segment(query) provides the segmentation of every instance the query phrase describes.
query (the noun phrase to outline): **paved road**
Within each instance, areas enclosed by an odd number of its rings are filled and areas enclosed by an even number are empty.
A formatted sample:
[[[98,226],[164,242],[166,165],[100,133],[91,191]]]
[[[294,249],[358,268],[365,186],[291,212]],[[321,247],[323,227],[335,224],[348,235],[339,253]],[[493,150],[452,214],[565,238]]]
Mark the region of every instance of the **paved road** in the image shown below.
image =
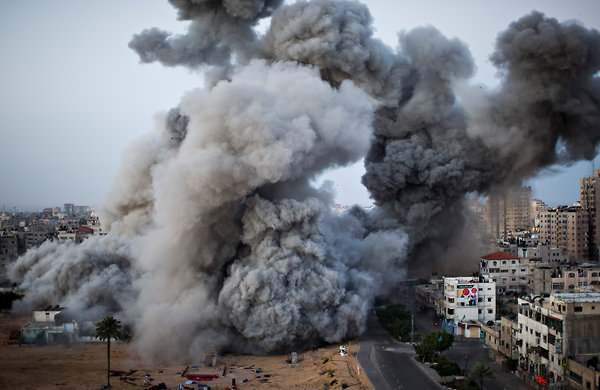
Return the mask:
[[[389,334],[379,323],[376,316],[372,315],[368,321],[368,329],[361,338],[361,346],[357,357],[366,374],[376,390],[401,389],[437,390],[441,388],[426,372],[413,361],[414,351],[410,345],[393,341]]]
[[[482,362],[488,366],[493,371],[493,378],[484,379],[484,389],[489,390],[530,390],[523,380],[520,379],[490,358],[490,352],[488,348],[483,347],[481,341],[470,339],[464,340],[455,340],[451,348],[444,353],[452,360],[456,361],[461,368],[467,368],[467,373],[477,362]]]
[[[482,346],[482,342],[478,340],[468,339],[461,340],[456,338],[450,349],[444,352],[450,359],[456,361],[461,368],[467,368],[467,372],[471,367],[478,362],[482,362],[489,366],[493,372],[494,378],[484,380],[484,388],[487,390],[523,390],[530,389],[524,382],[506,369],[502,365],[495,362],[491,357],[489,349]],[[416,308],[414,297],[414,288],[407,288],[399,290],[398,299],[399,303],[403,304],[413,313],[415,326],[418,332],[422,334],[441,330],[439,323],[436,325],[434,309],[419,312]]]

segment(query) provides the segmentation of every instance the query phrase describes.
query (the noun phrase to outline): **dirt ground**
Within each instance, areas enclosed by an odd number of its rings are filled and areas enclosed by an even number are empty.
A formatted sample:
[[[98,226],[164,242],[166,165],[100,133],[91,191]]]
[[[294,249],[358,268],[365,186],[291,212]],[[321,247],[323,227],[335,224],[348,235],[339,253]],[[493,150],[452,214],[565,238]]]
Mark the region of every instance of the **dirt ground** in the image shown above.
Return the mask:
[[[315,350],[297,351],[297,364],[290,363],[290,355],[266,356],[226,355],[218,354],[214,368],[210,360],[208,366],[200,362],[191,362],[187,365],[152,367],[141,364],[129,351],[126,343],[111,344],[111,370],[121,371],[110,379],[111,388],[132,390],[136,388],[146,388],[163,383],[170,389],[176,389],[181,383],[185,388],[198,389],[198,384],[185,384],[187,379],[181,375],[187,369],[186,374],[210,374],[219,376],[216,380],[199,382],[208,385],[212,389],[230,389],[234,378],[238,389],[373,389],[360,368],[355,358],[360,344],[351,341],[348,345],[349,356],[340,357],[338,344]],[[79,344],[48,346],[23,346],[9,343],[10,330],[16,330],[29,321],[29,317],[0,318],[0,389],[97,389],[106,384],[106,344]]]

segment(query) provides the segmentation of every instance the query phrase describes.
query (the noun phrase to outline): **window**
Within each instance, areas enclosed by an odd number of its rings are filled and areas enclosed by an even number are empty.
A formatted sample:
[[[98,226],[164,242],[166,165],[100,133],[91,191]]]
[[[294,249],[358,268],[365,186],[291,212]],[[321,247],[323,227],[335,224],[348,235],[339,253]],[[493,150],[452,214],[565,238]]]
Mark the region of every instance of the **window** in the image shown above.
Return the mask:
[[[454,309],[448,308],[447,311],[448,315],[454,315]]]
[[[488,309],[487,312],[491,314],[492,312],[493,314],[493,309]]]
[[[490,297],[488,297],[487,300],[487,302],[492,302],[492,298]],[[593,310],[593,307],[592,308]]]
[[[581,312],[583,311],[583,307],[581,306],[575,306],[574,309],[575,312]]]

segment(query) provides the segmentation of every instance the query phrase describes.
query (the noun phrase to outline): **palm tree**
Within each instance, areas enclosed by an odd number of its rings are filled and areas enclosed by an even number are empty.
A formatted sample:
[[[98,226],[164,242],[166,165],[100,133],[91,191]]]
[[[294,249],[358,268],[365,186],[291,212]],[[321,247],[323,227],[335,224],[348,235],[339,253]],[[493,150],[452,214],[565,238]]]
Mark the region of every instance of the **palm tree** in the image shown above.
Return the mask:
[[[120,330],[121,326],[120,322],[111,316],[106,316],[99,322],[95,323],[96,335],[100,340],[107,340],[107,387],[110,387],[110,339],[113,338],[116,340],[120,337]]]
[[[484,363],[478,362],[473,367],[471,371],[470,376],[474,379],[478,379],[479,381],[479,385],[480,389],[483,389],[483,379],[486,378],[491,378],[493,377],[493,373],[491,369],[486,365]]]

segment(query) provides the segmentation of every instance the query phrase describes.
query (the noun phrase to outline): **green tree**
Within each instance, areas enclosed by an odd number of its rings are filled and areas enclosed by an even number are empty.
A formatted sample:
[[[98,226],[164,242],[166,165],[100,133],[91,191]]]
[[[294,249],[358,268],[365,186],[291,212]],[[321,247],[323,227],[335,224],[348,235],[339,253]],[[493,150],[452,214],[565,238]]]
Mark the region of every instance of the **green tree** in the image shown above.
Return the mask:
[[[453,335],[445,332],[446,331],[439,331],[437,332],[433,332],[425,335],[419,343],[414,345],[414,349],[418,356],[417,358],[423,362],[434,362],[437,352],[441,352],[450,348],[453,342]]]
[[[120,333],[121,326],[120,322],[111,316],[106,316],[99,322],[95,323],[96,335],[100,340],[107,340],[107,387],[110,387],[110,339],[112,338],[116,340],[120,338],[121,332]]]
[[[486,365],[484,363],[478,362],[473,367],[470,374],[470,377],[479,381],[479,385],[480,389],[483,389],[483,380],[486,378],[491,378],[493,377],[493,373],[491,369]]]
[[[444,355],[440,355],[435,359],[435,363],[431,366],[441,377],[453,375],[462,375],[463,371],[456,362],[449,359]]]
[[[403,305],[392,305],[385,309],[380,309],[376,311],[378,317],[381,324],[389,330],[393,337],[401,341],[410,341],[411,325],[411,313],[405,310]]]

